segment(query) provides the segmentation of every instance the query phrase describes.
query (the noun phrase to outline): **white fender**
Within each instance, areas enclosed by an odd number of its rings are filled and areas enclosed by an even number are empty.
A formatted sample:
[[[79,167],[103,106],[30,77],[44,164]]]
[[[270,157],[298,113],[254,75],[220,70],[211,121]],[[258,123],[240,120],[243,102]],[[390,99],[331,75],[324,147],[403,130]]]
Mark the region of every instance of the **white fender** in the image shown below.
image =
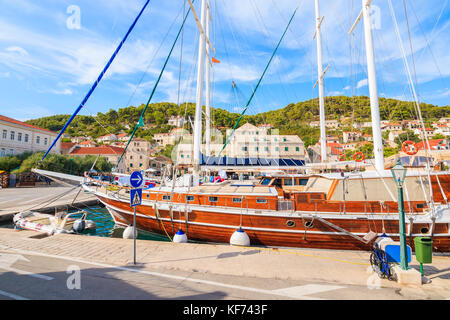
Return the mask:
[[[134,239],[134,228],[131,224],[130,226],[126,227],[123,233],[123,239]],[[137,237],[137,233],[136,231],[136,235]]]
[[[241,228],[237,229],[232,235],[230,239],[230,243],[231,245],[240,246],[249,246],[250,244],[250,239],[243,229]]]
[[[179,229],[176,234],[175,234],[173,238],[173,242],[180,243],[187,243],[188,239],[186,234],[184,233],[182,229]]]

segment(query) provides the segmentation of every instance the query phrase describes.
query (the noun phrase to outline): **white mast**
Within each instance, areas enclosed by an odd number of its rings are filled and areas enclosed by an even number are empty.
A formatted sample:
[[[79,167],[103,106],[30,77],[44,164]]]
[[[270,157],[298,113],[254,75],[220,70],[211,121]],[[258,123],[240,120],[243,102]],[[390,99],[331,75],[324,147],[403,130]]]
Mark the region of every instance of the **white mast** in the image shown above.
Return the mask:
[[[322,70],[322,50],[321,35],[320,26],[322,22],[319,13],[319,4],[318,0],[315,0],[316,29],[315,35],[316,37],[317,49],[318,71],[319,98],[319,103],[320,125],[320,133],[321,155],[321,161],[326,163],[327,159],[326,132],[325,123],[324,91],[323,84],[323,77],[324,73]]]
[[[368,75],[368,81],[370,97],[371,114],[374,145],[375,167],[377,171],[382,172],[384,169],[384,161],[383,146],[381,130],[377,84],[376,79],[376,75],[374,54],[372,34],[372,24],[370,14],[370,5],[373,0],[362,0],[362,10],[349,32],[349,34],[351,33],[361,18],[362,16],[364,19],[364,27],[365,41]]]
[[[194,185],[198,185],[198,177],[200,169],[201,154],[202,136],[202,111],[203,91],[204,73],[205,51],[205,36],[200,31],[199,36],[198,63],[197,78],[196,103],[196,109],[194,125],[193,148],[194,183]],[[206,0],[202,0],[201,5],[201,26],[204,28],[206,19]]]
[[[211,60],[209,48],[210,47],[206,46],[206,54],[208,61],[206,64],[206,100],[205,105],[206,109],[205,118],[205,134],[206,138],[205,145],[206,143],[205,150],[205,155],[209,157],[211,155],[210,150],[211,133],[210,110],[210,68]],[[210,8],[209,1],[207,0],[206,21],[206,38],[210,39],[209,38],[210,32]]]

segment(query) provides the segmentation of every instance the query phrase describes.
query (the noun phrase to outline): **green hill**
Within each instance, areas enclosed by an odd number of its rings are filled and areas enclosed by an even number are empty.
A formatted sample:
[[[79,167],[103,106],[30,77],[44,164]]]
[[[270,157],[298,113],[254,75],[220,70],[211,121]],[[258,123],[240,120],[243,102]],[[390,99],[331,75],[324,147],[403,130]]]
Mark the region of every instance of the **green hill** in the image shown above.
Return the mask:
[[[305,142],[306,146],[318,142],[319,128],[313,128],[308,124],[312,121],[318,121],[319,117],[318,99],[312,99],[307,101],[289,104],[283,108],[254,115],[245,115],[239,125],[249,122],[255,125],[266,123],[270,123],[280,130],[280,134],[298,134]],[[136,124],[145,105],[143,104],[137,107],[132,106],[97,114],[95,118],[91,116],[77,116],[67,130],[67,134],[71,136],[87,135],[95,138],[108,133],[131,132]],[[342,120],[343,129],[350,128],[352,123],[370,121],[370,102],[367,96],[350,97],[344,96],[325,97],[326,114],[327,119],[333,119]],[[179,105],[167,102],[150,104],[145,115],[145,127],[137,130],[137,136],[151,140],[155,133],[167,132],[173,127],[166,125],[169,118],[177,115],[194,117],[195,105],[191,103]],[[414,103],[392,99],[379,98],[381,119],[394,121],[403,120],[414,120],[418,118],[415,110]],[[215,128],[233,127],[239,117],[239,113],[232,113],[220,108],[212,108],[212,121]],[[54,131],[60,131],[71,115],[56,115],[27,121],[31,124]],[[421,103],[422,116],[428,124],[437,119],[450,116],[450,106],[441,107],[425,103]],[[329,134],[342,136],[342,129],[334,132],[329,130]]]

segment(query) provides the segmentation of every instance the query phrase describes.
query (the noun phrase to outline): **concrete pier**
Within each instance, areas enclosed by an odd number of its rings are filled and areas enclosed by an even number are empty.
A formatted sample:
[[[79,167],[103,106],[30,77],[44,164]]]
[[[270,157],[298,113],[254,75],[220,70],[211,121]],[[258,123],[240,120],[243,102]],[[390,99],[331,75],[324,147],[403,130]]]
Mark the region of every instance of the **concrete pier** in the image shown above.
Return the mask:
[[[86,193],[82,190],[75,199],[76,196],[80,188],[72,188],[67,186],[52,185],[48,186],[44,186],[25,188],[10,188],[0,189],[0,222],[11,221],[13,216],[15,214],[24,210],[38,210],[41,212],[54,212],[55,210],[63,210],[70,206],[74,200],[73,206],[78,207],[93,205],[97,203],[97,199],[94,195]],[[54,201],[51,201],[60,195],[63,195]]]
[[[369,262],[370,252],[287,248],[239,247],[222,244],[179,243],[137,240],[137,265],[133,265],[133,240],[82,235],[59,234],[51,237],[35,232],[0,228],[0,299],[203,299],[252,299],[259,300],[282,299],[350,299],[384,300],[423,299],[450,299],[450,256],[434,255],[432,265],[424,265],[425,276],[432,281],[422,284],[408,285],[380,278],[373,272]],[[56,207],[62,209],[71,205],[80,189],[60,186],[41,186],[34,188],[16,188],[0,190],[0,221],[10,221],[15,213],[29,209],[54,212]],[[70,268],[79,268],[83,285],[81,292],[67,288],[66,283]],[[80,191],[73,205],[81,207],[98,203],[95,196]],[[418,271],[419,265],[414,256],[410,266]]]
[[[19,291],[26,285],[16,286],[12,281],[9,287],[5,287],[14,272],[5,272],[0,262],[0,291],[6,292],[32,299],[40,298],[53,299],[56,290],[59,298],[116,298],[127,299],[134,298],[153,299],[158,298],[169,299],[173,298],[182,299],[194,292],[204,299],[368,299],[392,300],[407,299],[450,299],[449,256],[433,256],[433,265],[425,265],[425,274],[432,282],[418,286],[402,285],[396,282],[380,279],[370,271],[369,252],[301,249],[286,248],[238,247],[227,245],[161,242],[137,239],[137,266],[133,265],[133,240],[62,234],[50,237],[42,237],[37,232],[0,229],[0,254],[20,255],[31,262],[22,261],[11,267],[41,276],[66,279],[66,265],[80,266],[83,288],[90,287],[80,294],[67,289],[56,281],[36,280],[30,276],[20,276],[17,281],[42,282],[47,286],[56,286],[42,292],[43,297],[31,295],[27,290]],[[125,291],[107,289],[118,284],[117,277],[121,278],[121,284],[127,288],[134,286],[141,289],[132,290],[133,295],[127,295]],[[420,265],[413,259],[410,265],[415,269]],[[102,285],[94,286],[95,281],[102,281]],[[106,278],[111,279],[111,283],[105,285]]]

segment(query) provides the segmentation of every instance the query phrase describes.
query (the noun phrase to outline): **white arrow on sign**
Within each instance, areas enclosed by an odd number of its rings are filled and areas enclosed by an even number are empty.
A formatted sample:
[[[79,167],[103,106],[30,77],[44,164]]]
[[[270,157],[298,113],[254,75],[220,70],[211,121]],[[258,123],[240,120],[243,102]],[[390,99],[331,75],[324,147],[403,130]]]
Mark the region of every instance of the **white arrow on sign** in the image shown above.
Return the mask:
[[[135,181],[137,181],[139,185],[140,183],[141,185],[142,180],[141,176],[138,176],[130,180]]]
[[[54,278],[47,276],[33,273],[26,271],[10,267],[17,262],[20,261],[30,262],[30,260],[26,258],[21,255],[15,254],[0,253],[0,269],[1,269],[13,272],[38,278],[45,280],[50,280],[54,279]]]

